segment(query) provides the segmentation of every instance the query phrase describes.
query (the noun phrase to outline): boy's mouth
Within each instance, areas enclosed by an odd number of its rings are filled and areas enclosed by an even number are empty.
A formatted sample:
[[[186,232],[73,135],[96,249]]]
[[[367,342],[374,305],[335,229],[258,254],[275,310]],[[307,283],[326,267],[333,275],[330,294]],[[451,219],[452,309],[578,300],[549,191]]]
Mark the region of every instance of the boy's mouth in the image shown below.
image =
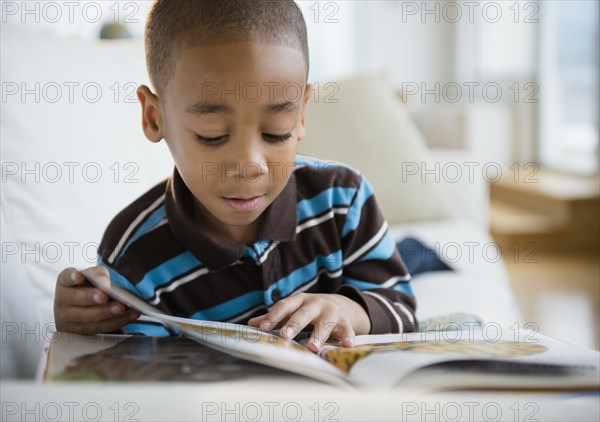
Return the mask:
[[[257,208],[261,201],[264,195],[257,196],[244,198],[228,197],[222,197],[231,209],[237,212],[249,212],[253,211]]]

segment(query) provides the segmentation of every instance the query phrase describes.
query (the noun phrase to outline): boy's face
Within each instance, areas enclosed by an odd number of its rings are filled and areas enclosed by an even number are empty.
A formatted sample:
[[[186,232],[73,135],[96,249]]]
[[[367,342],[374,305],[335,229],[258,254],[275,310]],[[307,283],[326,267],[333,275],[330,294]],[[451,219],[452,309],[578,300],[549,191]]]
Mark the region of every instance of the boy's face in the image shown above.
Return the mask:
[[[163,98],[159,99],[143,85],[138,92],[143,111],[143,125],[146,136],[153,141],[166,140],[180,175],[196,199],[196,214],[208,232],[219,240],[250,242],[254,240],[258,229],[259,217],[284,188],[289,178],[296,153],[297,141],[304,137],[304,112],[311,88],[306,85],[306,71],[302,54],[295,49],[266,44],[253,41],[244,41],[183,49],[177,60],[174,74],[168,83]]]

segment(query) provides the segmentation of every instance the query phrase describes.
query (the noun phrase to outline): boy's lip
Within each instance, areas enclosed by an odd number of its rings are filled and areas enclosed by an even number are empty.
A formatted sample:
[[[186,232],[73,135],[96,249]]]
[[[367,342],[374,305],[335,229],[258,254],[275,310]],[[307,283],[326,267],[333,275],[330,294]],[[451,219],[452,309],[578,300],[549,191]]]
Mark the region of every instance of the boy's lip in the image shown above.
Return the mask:
[[[226,199],[243,200],[249,200],[262,196],[264,196],[264,194],[259,194],[261,195],[245,196],[225,196],[222,198]]]
[[[232,210],[236,212],[252,212],[257,208],[261,201],[261,198],[265,195],[257,195],[259,196],[241,198],[231,197],[222,197],[225,201]]]

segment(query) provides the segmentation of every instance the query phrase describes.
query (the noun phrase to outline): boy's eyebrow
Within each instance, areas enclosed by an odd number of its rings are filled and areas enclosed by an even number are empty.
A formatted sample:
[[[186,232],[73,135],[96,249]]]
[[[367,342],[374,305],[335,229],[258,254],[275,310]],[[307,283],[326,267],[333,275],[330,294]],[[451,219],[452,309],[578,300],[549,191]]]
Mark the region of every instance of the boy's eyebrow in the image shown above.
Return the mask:
[[[298,108],[298,104],[297,102],[293,102],[288,100],[280,103],[267,105],[265,108],[270,112],[292,111],[294,111]]]
[[[232,113],[232,108],[225,104],[209,103],[201,101],[193,105],[186,107],[186,112],[193,114],[197,114],[201,115],[215,113]],[[295,111],[298,107],[298,103],[287,100],[280,103],[266,105],[265,108],[267,112]]]

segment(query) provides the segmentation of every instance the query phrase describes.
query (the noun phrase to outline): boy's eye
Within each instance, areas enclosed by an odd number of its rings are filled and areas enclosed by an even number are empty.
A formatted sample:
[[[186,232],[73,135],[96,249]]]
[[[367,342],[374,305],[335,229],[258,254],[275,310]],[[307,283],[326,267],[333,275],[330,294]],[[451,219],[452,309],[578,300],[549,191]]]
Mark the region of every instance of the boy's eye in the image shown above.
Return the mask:
[[[226,139],[227,135],[223,135],[218,137],[211,138],[202,136],[203,135],[196,134],[197,139],[201,142],[207,144],[211,145],[212,144],[217,144],[221,142]]]
[[[291,138],[293,134],[289,133],[282,135],[265,134],[262,135],[269,141],[272,142],[283,142]]]
[[[218,137],[211,138],[202,136],[203,135],[196,134],[197,139],[201,142],[210,145],[219,144],[227,138],[227,135],[223,135]],[[293,134],[289,133],[282,135],[277,135],[264,133],[263,136],[267,141],[272,142],[283,142],[291,138]]]

